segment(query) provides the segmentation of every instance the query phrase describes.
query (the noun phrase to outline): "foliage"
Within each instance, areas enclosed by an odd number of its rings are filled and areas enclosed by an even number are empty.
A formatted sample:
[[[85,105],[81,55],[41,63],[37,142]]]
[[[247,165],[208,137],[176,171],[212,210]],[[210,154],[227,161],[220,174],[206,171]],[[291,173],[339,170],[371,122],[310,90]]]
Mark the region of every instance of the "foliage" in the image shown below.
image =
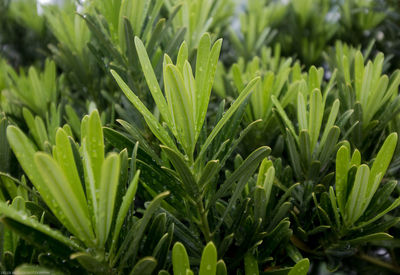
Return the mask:
[[[396,1],[268,0],[235,1],[231,0],[138,0],[86,1],[66,0],[49,3],[25,0],[0,0],[0,273],[105,274],[216,274],[359,274],[391,274],[399,272],[400,200],[399,196],[400,134],[398,26],[400,11]]]

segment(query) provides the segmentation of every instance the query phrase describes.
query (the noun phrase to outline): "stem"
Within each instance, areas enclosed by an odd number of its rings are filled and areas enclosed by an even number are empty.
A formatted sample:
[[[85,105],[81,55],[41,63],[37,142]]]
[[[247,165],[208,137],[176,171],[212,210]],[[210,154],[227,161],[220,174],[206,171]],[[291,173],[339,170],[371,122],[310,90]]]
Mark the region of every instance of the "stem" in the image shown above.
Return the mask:
[[[198,200],[200,201],[197,201],[197,207],[200,214],[201,220],[201,230],[204,236],[207,243],[211,241],[211,234],[207,217],[207,214],[204,208],[202,200]]]
[[[369,256],[370,255],[364,254],[362,253],[355,256],[361,259],[371,263],[378,266],[383,267],[392,271],[397,274],[400,274],[400,269],[399,267],[389,263],[383,261],[377,258]]]

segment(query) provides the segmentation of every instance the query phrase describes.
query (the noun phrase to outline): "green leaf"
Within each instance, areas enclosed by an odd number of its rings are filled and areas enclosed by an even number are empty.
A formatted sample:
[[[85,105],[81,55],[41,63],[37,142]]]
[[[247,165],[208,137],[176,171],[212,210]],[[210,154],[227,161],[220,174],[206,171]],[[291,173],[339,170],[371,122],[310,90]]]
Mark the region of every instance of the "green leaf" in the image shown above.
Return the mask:
[[[159,85],[151,63],[147,54],[145,47],[142,42],[138,37],[135,37],[135,44],[138,55],[147,84],[154,100],[163,118],[167,123],[172,130],[172,120],[169,112],[168,111],[167,103],[164,97]],[[123,86],[119,83],[123,80],[118,80],[116,76],[117,74],[113,71],[111,71],[114,77],[125,94],[127,94],[122,87]],[[127,95],[128,99],[133,103],[129,96]],[[140,110],[134,103],[135,107],[140,111]]]
[[[71,255],[70,258],[72,260],[76,260],[88,271],[95,273],[105,273],[109,270],[107,270],[107,266],[98,261],[95,257],[85,252],[79,252]]]
[[[21,236],[25,238],[32,237],[37,232],[41,233],[43,238],[43,235],[47,236],[53,239],[58,243],[52,247],[56,247],[61,245],[65,246],[66,250],[65,252],[69,250],[68,248],[79,251],[84,250],[79,245],[70,239],[62,235],[60,232],[53,229],[46,225],[41,223],[35,219],[28,217],[26,213],[23,213],[9,206],[5,202],[0,202],[0,213],[6,217],[2,217],[2,222],[9,226],[14,230],[18,230],[17,233],[23,233]],[[19,228],[14,226],[20,224]],[[49,241],[48,245],[53,245]],[[33,233],[29,236],[28,232]],[[23,227],[20,225],[24,225],[26,227]],[[11,221],[15,221],[12,224]]]
[[[143,258],[136,263],[133,269],[130,274],[131,275],[151,275],[157,265],[157,262],[155,258],[151,257],[146,257],[144,258]]]
[[[391,133],[386,139],[384,143],[378,153],[376,157],[372,166],[371,171],[370,178],[368,182],[367,193],[368,195],[363,205],[366,208],[370,202],[377,189],[378,189],[381,178],[384,176],[393,156],[397,143],[397,133]],[[376,182],[376,178],[379,173],[382,177]]]
[[[49,188],[49,193],[44,195],[51,196],[59,206],[61,212],[57,216],[63,224],[68,230],[87,244],[88,246],[93,245],[94,236],[90,220],[85,210],[81,208],[78,200],[73,191],[72,187],[64,173],[54,159],[53,159],[47,154],[41,152],[35,153],[34,161],[42,178]]]
[[[355,245],[364,244],[368,242],[380,240],[386,240],[393,239],[393,236],[390,235],[386,233],[376,233],[368,235],[349,240],[347,240],[341,241],[346,244]]]
[[[13,271],[13,274],[19,275],[28,274],[49,274],[60,275],[64,274],[63,272],[53,269],[41,266],[28,264],[24,264],[19,266]]]
[[[244,257],[245,275],[258,275],[259,273],[258,263],[256,258],[250,253],[246,253],[246,254]]]
[[[321,93],[319,89],[314,89],[311,94],[310,101],[309,118],[308,123],[309,123],[308,127],[310,135],[311,145],[311,149],[314,150],[315,146],[317,143],[319,137],[321,124],[322,123],[323,113],[323,106],[322,97]]]
[[[228,121],[229,119],[253,90],[253,89],[260,79],[260,77],[256,77],[250,82],[240,94],[239,96],[224,115],[214,128],[202,146],[197,160],[195,161],[201,160],[202,157],[205,153],[208,147],[219,132],[222,128]]]
[[[195,142],[195,120],[194,122],[195,110],[192,101],[193,91],[187,90],[190,86],[191,80],[190,81],[191,73],[189,73],[188,80],[185,76],[185,83],[181,72],[173,64],[169,64],[164,67],[164,76],[165,92],[168,104],[170,115],[171,113],[173,127],[172,132],[176,133],[176,136],[182,145],[187,155],[191,157],[193,153]],[[185,67],[190,66],[185,63]],[[189,87],[185,87],[186,83]]]
[[[217,251],[215,245],[211,242],[209,242],[204,249],[202,254],[200,266],[199,275],[214,275],[216,274],[217,266]]]
[[[292,268],[288,274],[289,275],[307,275],[308,271],[309,271],[310,263],[308,259],[306,258],[300,261]]]
[[[397,198],[390,206],[378,214],[373,218],[367,221],[363,222],[356,226],[356,228],[360,228],[372,223],[373,222],[384,216],[384,215],[398,207],[400,204],[400,198]]]
[[[53,149],[53,155],[57,161],[64,173],[70,185],[75,197],[78,201],[80,206],[84,211],[86,216],[89,216],[86,199],[82,185],[75,162],[75,160],[71,146],[71,144],[66,132],[61,128],[59,128],[56,133],[56,145]]]
[[[119,180],[120,170],[120,159],[117,153],[111,153],[104,161],[102,167],[101,179],[99,193],[99,204],[97,216],[97,238],[99,247],[103,247],[106,243],[113,219],[114,212],[115,202]]]
[[[174,275],[186,275],[186,271],[190,269],[189,259],[185,248],[180,242],[176,242],[173,248],[172,253],[172,257],[173,271]]]
[[[297,144],[298,142],[298,138],[296,134],[296,132],[293,125],[291,121],[288,117],[286,113],[280,103],[278,99],[273,95],[271,96],[271,100],[275,106],[277,111],[279,115],[282,119],[288,129],[296,141]]]
[[[138,170],[129,185],[128,189],[122,199],[122,201],[115,223],[114,233],[112,235],[112,243],[110,251],[110,254],[115,252],[114,251],[119,237],[119,234],[126,216],[132,203],[136,193],[138,186],[139,178],[140,174],[140,170]]]
[[[368,180],[370,176],[370,170],[367,165],[363,164],[358,167],[353,186],[346,204],[345,209],[345,213],[344,217],[348,225],[351,225],[358,220],[359,217],[363,214],[363,210],[362,206],[365,202],[367,189]]]
[[[150,203],[145,211],[143,216],[138,222],[138,227],[132,227],[130,231],[134,232],[134,236],[131,242],[126,241],[121,246],[115,258],[113,259],[112,266],[114,266],[119,258],[123,253],[123,257],[120,262],[120,269],[126,264],[128,260],[134,261],[136,257],[139,250],[139,244],[143,237],[146,228],[151,218],[154,213],[159,207],[163,199],[171,193],[169,191],[165,191],[154,198]]]
[[[183,184],[185,188],[189,195],[195,198],[199,195],[199,190],[195,179],[190,169],[183,158],[176,152],[173,150],[165,146],[161,146],[161,148],[167,155],[172,164],[175,168],[178,173]]]
[[[212,47],[210,52],[210,35],[206,32],[201,38],[199,43],[196,60],[196,75],[195,79],[196,83],[196,122],[195,126],[196,134],[196,141],[200,132],[205,119],[210,96],[211,90],[213,84],[218,61],[221,48],[222,44],[222,39],[217,40]]]
[[[297,106],[297,114],[299,126],[299,131],[306,130],[308,129],[308,123],[307,118],[306,105],[305,103],[303,94],[300,92],[298,93]]]
[[[336,172],[335,187],[338,204],[341,213],[344,214],[345,212],[345,206],[347,199],[347,182],[350,158],[349,149],[345,146],[341,146],[337,153],[336,160]]]
[[[206,165],[202,173],[201,174],[200,178],[198,181],[199,186],[201,189],[202,192],[206,187],[209,182],[213,182],[212,181],[214,177],[220,170],[222,168],[219,162],[219,160],[210,160]]]
[[[319,148],[322,148],[327,140],[330,129],[334,126],[336,120],[340,105],[340,101],[337,99],[336,99],[333,104],[327,121],[325,125],[324,131],[322,135]]]
[[[217,262],[217,266],[216,275],[225,275],[229,274],[227,272],[227,268],[225,263],[222,259]]]
[[[147,124],[151,130],[154,135],[165,145],[172,148],[177,150],[175,144],[171,138],[168,133],[160,124],[153,115],[145,106],[122,79],[115,71],[111,70],[111,73],[117,82],[121,89],[127,97],[135,107],[143,116]],[[173,129],[172,124],[169,128]]]

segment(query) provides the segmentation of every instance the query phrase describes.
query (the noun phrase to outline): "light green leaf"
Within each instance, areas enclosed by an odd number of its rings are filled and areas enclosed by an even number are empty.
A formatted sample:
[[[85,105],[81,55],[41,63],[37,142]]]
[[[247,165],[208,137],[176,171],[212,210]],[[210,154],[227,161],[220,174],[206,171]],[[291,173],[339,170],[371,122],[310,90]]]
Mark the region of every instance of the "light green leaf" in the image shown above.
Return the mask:
[[[103,247],[107,240],[113,218],[117,189],[119,181],[120,169],[120,159],[117,153],[111,153],[104,161],[102,167],[101,179],[99,193],[99,204],[97,216],[97,230],[98,234],[97,238],[99,247]]]
[[[190,269],[189,259],[185,248],[180,242],[176,242],[172,250],[172,259],[173,271],[174,275],[186,275],[186,270]]]
[[[300,92],[298,93],[297,106],[297,114],[299,126],[299,131],[303,130],[308,129],[307,114],[306,109],[306,105],[305,103],[303,94]]]
[[[251,254],[251,253],[247,252],[244,258],[245,274],[246,275],[258,275],[259,273],[258,263],[256,258]]]
[[[172,129],[172,123],[171,118],[168,109],[167,104],[159,85],[157,79],[146,51],[145,47],[142,42],[138,37],[135,37],[135,44],[138,55],[147,84],[154,100],[163,118]],[[111,71],[114,77],[125,94],[128,94],[124,90],[130,87],[123,88],[120,83],[123,79],[117,79],[115,71]],[[131,99],[127,96],[135,106],[138,110],[142,112]]]
[[[368,183],[367,193],[368,195],[365,201],[365,204],[368,205],[379,186],[380,180],[378,181],[375,180],[377,175],[380,174],[382,178],[384,176],[393,156],[397,143],[397,133],[391,133],[386,139],[384,143],[378,153],[375,159],[371,169],[371,174]]]
[[[90,161],[90,165],[93,171],[94,181],[96,189],[100,188],[102,165],[104,160],[104,141],[101,122],[99,114],[97,110],[94,110],[90,115],[88,120],[86,136],[86,143],[88,155]]]
[[[288,274],[289,275],[307,275],[308,271],[309,271],[310,263],[308,259],[307,258],[300,260],[290,271]]]
[[[140,100],[132,91],[115,71],[111,70],[111,73],[117,82],[121,89],[127,97],[136,108],[143,116],[147,124],[151,130],[154,135],[165,145],[174,149],[177,149],[173,141],[166,130],[159,123],[154,116],[145,106]],[[168,112],[167,106],[165,111]],[[170,126],[172,130],[172,128],[174,127]]]
[[[239,107],[247,97],[253,90],[253,89],[260,79],[260,77],[257,77],[252,80],[240,94],[239,96],[224,115],[214,128],[202,146],[197,160],[196,161],[201,159],[201,158],[205,153],[208,147],[219,132],[222,128],[228,121],[229,119]]]
[[[63,171],[67,179],[70,184],[75,196],[79,202],[80,207],[85,211],[85,215],[89,216],[86,199],[82,185],[75,162],[74,156],[69,139],[66,132],[61,128],[59,128],[56,133],[56,145],[53,149],[53,154],[58,163]]]
[[[7,138],[10,145],[18,161],[22,167],[24,171],[32,183],[39,192],[45,202],[50,208],[59,220],[61,218],[59,214],[60,212],[58,204],[54,201],[51,195],[49,188],[46,184],[39,171],[34,161],[34,155],[36,151],[32,143],[25,135],[20,129],[14,126],[9,126],[7,129]]]
[[[197,55],[196,60],[196,73],[195,77],[196,81],[196,119],[196,140],[198,136],[203,125],[207,110],[212,86],[214,81],[215,74],[222,44],[222,39],[217,40],[212,47],[210,52],[210,47],[211,43],[209,34],[205,33],[201,38],[199,43]]]
[[[85,211],[81,206],[77,198],[74,194],[72,187],[62,170],[55,160],[47,154],[39,152],[34,155],[34,160],[39,172],[49,189],[49,195],[52,196],[55,201],[59,206],[61,212],[57,216],[66,228],[72,233],[79,238],[89,246],[93,245],[94,236],[90,220]]]
[[[119,237],[119,234],[126,216],[130,207],[133,202],[138,186],[139,178],[140,174],[140,170],[138,170],[135,175],[130,184],[127,191],[122,199],[122,201],[115,223],[114,233],[112,235],[112,244],[111,246],[110,253],[114,253],[114,250],[117,244],[117,241]]]
[[[311,150],[314,150],[315,146],[317,143],[319,137],[323,114],[323,108],[322,97],[321,93],[319,89],[314,89],[311,94],[310,101],[309,119],[308,121],[309,125],[308,127],[310,136],[311,144]]]
[[[204,249],[202,254],[200,266],[199,275],[214,275],[216,274],[217,264],[217,251],[215,245],[211,242],[209,242]]]
[[[366,198],[367,193],[367,188],[368,180],[370,176],[370,170],[367,165],[363,164],[358,167],[353,186],[346,204],[345,209],[345,215],[344,217],[348,225],[353,225],[363,213],[362,205]]]
[[[331,110],[326,124],[325,125],[324,131],[321,139],[319,148],[322,148],[324,145],[328,136],[328,134],[331,128],[333,127],[336,120],[340,105],[340,101],[337,99],[336,99],[333,104]]]
[[[4,202],[0,202],[0,213],[5,216],[20,223],[25,225],[31,228],[31,230],[36,230],[66,245],[66,246],[78,251],[82,251],[84,249],[78,245],[78,244],[67,237],[63,236],[59,231],[53,229],[46,225],[41,223],[35,219],[28,217],[26,213],[22,213],[14,208],[10,207]]]
[[[190,91],[186,89],[182,75],[174,65],[168,64],[164,69],[164,77],[165,91],[168,102],[168,106],[177,135],[177,139],[179,140],[188,156],[191,157],[193,153],[195,140],[195,130],[194,113]],[[187,78],[185,81],[189,81]]]

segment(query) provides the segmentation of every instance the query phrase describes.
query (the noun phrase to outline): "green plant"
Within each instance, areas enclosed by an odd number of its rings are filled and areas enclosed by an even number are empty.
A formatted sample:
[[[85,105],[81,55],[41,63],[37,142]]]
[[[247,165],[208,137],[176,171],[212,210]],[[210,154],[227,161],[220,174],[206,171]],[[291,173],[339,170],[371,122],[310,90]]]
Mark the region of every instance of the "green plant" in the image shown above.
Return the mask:
[[[176,274],[300,274],[399,274],[400,244],[400,189],[398,185],[400,162],[400,109],[397,41],[400,10],[396,1],[270,0],[235,1],[231,0],[123,0],[101,1],[65,0],[49,3],[27,0],[0,0],[0,273],[103,274],[161,275]]]
[[[27,72],[21,70],[19,76],[11,66],[4,65],[4,71],[7,73],[6,78],[6,85],[7,89],[3,90],[3,98],[6,100],[2,101],[4,111],[9,109],[12,114],[15,105],[26,107],[33,111],[36,114],[44,118],[50,105],[56,103],[60,92],[58,87],[60,84],[58,78],[57,80],[55,63],[48,59],[45,64],[43,72],[41,72],[32,65]]]
[[[397,114],[400,110],[398,106],[399,97],[397,92],[400,83],[399,70],[394,71],[390,77],[382,73],[384,61],[384,55],[381,53],[377,54],[373,61],[368,61],[364,66],[364,57],[359,51],[352,55],[342,55],[338,52],[337,59],[343,66],[342,75],[339,84],[339,97],[342,104],[343,112],[350,109],[354,110],[351,120],[352,124],[357,123],[353,132],[351,132],[350,141],[363,152],[368,148],[374,148],[370,151],[375,152],[380,144],[372,141],[371,137],[379,138],[380,133]]]
[[[384,232],[389,228],[397,224],[399,220],[395,217],[389,217],[379,224],[375,222],[400,205],[400,198],[394,199],[390,196],[397,184],[395,180],[381,184],[391,160],[397,144],[397,134],[393,133],[387,137],[371,166],[361,163],[361,156],[359,151],[355,150],[351,157],[348,144],[341,146],[337,153],[336,160],[335,187],[330,186],[328,191],[318,195],[313,193],[313,198],[318,210],[318,219],[321,224],[326,226],[324,231],[325,239],[321,244],[324,251],[330,259],[331,269],[337,269],[340,265],[340,257],[360,253],[359,246],[367,242],[389,239],[394,237]]]
[[[43,249],[49,249],[59,256],[66,258],[76,259],[86,270],[93,272],[104,272],[113,268],[118,261],[118,270],[122,271],[131,264],[137,262],[134,268],[139,269],[143,261],[128,261],[128,255],[134,259],[139,254],[139,244],[152,215],[161,201],[168,193],[161,194],[153,200],[144,213],[141,219],[136,218],[125,220],[138,186],[139,171],[132,170],[128,171],[128,167],[134,167],[135,155],[129,164],[126,150],[119,154],[111,153],[105,158],[104,153],[103,135],[98,111],[93,111],[90,116],[85,116],[82,121],[81,138],[82,142],[81,146],[75,143],[62,128],[57,129],[55,145],[52,149],[52,155],[42,152],[37,152],[27,137],[16,127],[10,126],[7,131],[7,137],[13,150],[27,175],[45,203],[58,220],[73,237],[72,239],[53,229],[34,218],[29,217],[30,211],[19,212],[5,203],[1,203],[1,213],[5,216],[2,221],[8,227],[19,232],[18,228],[22,226],[28,230],[33,230],[32,236],[21,236]],[[168,246],[168,235],[172,238],[170,230],[158,246],[154,243],[154,255],[164,246]],[[121,230],[127,230],[127,238],[131,239],[131,243],[125,244],[120,242],[120,236]],[[25,200],[21,199],[19,210],[24,209]],[[154,269],[157,264],[155,259],[151,258]],[[117,194],[124,194],[124,197],[117,197]],[[46,211],[40,215],[47,215]]]

